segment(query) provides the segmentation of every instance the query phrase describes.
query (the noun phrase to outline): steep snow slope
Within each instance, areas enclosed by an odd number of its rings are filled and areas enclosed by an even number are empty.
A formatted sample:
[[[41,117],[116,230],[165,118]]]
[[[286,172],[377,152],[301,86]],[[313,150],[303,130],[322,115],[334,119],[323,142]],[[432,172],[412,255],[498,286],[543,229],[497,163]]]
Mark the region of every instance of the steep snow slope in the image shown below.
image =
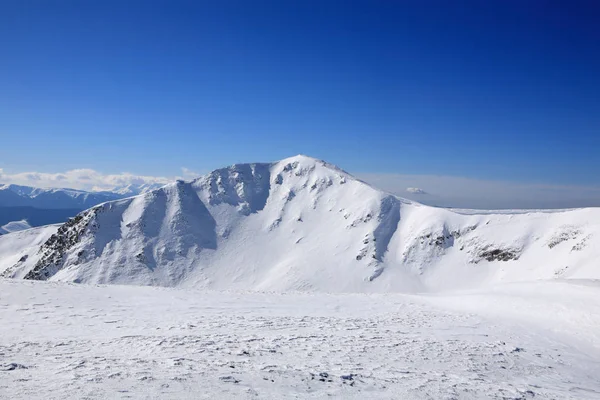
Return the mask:
[[[41,245],[47,241],[51,235],[58,231],[59,225],[50,225],[48,226],[34,228],[18,231],[0,236],[0,275],[5,273],[10,274],[13,267],[18,268],[22,263],[26,262],[30,254],[35,254]]]
[[[553,212],[538,211],[526,212],[480,213],[433,208],[410,202],[377,190],[330,164],[304,156],[297,156],[271,164],[245,164],[217,170],[192,182],[179,181],[136,197],[102,204],[84,212],[64,225],[24,262],[4,273],[6,277],[80,282],[277,290],[362,291],[416,291],[474,286],[487,282],[563,278],[600,278],[598,237],[600,226],[600,208]]]

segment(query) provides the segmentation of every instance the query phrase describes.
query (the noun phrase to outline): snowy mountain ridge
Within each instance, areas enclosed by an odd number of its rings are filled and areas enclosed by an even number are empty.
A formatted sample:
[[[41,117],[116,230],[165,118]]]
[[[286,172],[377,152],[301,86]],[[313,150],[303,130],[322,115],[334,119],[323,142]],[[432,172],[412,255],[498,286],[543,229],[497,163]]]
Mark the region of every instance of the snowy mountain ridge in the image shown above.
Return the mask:
[[[161,183],[145,183],[143,184],[130,184],[123,186],[117,186],[109,189],[108,192],[111,193],[115,193],[123,197],[128,197],[137,195],[145,193],[159,188],[165,185]]]
[[[0,206],[29,206],[37,208],[52,209],[86,209],[106,201],[110,201],[140,194],[156,189],[162,186],[161,184],[145,184],[139,185],[131,184],[121,187],[115,187],[109,191],[105,190],[101,191],[89,191],[64,188],[42,188],[12,184],[0,184]]]
[[[460,212],[421,205],[375,189],[331,164],[305,156],[297,156],[273,163],[240,164],[217,170],[190,182],[179,181],[135,197],[107,202],[88,209],[58,228],[45,228],[46,241],[34,247],[24,239],[12,246],[12,253],[0,254],[0,274],[5,277],[62,281],[257,290],[307,290],[334,292],[393,291],[419,291],[472,286],[492,282],[564,278],[600,278],[598,235],[600,228],[600,209],[583,209],[555,212],[539,211],[512,213],[465,211]],[[0,237],[0,250],[9,241],[17,242],[9,234]],[[29,237],[39,242],[41,236],[31,233]]]
[[[110,192],[91,192],[73,189],[57,188],[40,188],[10,184],[0,185],[0,206],[7,207],[27,206],[45,209],[86,209],[100,203],[124,197],[116,193]]]

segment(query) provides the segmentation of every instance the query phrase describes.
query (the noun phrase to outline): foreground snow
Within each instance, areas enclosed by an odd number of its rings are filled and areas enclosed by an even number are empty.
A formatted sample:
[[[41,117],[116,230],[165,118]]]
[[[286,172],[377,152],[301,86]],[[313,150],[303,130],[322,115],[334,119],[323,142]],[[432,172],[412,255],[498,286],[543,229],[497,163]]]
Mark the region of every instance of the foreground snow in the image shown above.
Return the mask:
[[[221,292],[130,286],[93,286],[0,279],[0,398],[214,398],[335,398],[454,399],[591,399],[600,397],[600,285],[593,281],[555,281],[513,284],[470,292],[428,295],[374,294],[338,294]]]

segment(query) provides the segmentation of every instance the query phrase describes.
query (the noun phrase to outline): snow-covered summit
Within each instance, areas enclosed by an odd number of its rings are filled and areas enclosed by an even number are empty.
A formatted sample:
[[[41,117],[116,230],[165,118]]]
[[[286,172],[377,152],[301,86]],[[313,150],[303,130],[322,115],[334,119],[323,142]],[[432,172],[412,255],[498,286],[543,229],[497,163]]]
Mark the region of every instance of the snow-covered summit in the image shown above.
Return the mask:
[[[600,277],[600,272],[594,262],[600,255],[597,243],[600,224],[600,209],[585,209],[554,213],[534,212],[523,214],[459,213],[406,201],[372,187],[333,165],[307,156],[299,155],[273,163],[239,164],[216,170],[190,182],[179,181],[134,197],[105,203],[83,212],[62,226],[35,251],[27,250],[14,265],[5,267],[3,276],[95,283],[109,283],[270,290],[377,291],[400,291],[463,286],[505,280]]]

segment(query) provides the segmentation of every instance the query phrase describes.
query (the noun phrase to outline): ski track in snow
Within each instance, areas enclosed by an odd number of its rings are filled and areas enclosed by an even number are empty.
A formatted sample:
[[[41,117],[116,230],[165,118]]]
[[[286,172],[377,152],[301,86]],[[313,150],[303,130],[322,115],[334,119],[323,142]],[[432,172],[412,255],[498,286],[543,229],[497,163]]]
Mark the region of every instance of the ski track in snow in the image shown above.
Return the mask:
[[[600,399],[600,345],[596,332],[600,332],[600,286],[593,283],[537,282],[501,286],[486,291],[432,295],[221,292],[146,287],[90,286],[64,283],[0,280],[0,398],[56,399],[183,398],[237,398],[266,399],[299,398],[396,399]]]

